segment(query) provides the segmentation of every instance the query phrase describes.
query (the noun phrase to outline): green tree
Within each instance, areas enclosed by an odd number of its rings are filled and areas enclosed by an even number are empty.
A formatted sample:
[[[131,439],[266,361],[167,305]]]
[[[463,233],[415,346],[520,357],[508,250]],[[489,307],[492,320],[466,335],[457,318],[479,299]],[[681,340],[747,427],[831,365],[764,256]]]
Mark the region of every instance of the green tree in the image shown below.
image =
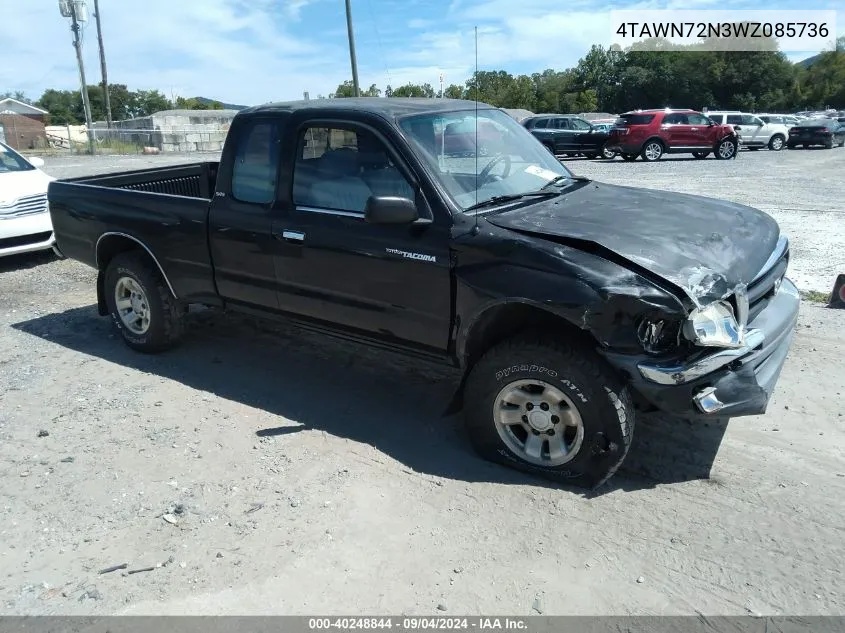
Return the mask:
[[[50,114],[50,122],[55,125],[77,125],[84,122],[84,117],[81,96],[78,91],[73,91],[49,89],[44,92],[35,105],[49,112]]]
[[[16,100],[30,105],[34,105],[33,101],[28,98],[24,92],[20,91],[8,91],[0,94],[0,99],[11,98]]]
[[[444,93],[445,98],[456,99],[462,99],[466,98],[466,92],[464,88],[456,84],[452,84],[445,88]]]
[[[172,109],[173,105],[159,90],[140,90],[133,93],[133,99],[130,107],[131,111],[130,116],[134,118],[148,116],[160,111]]]
[[[350,80],[346,80],[338,86],[338,88],[328,96],[331,98],[350,98],[355,96],[354,91],[354,83]],[[381,91],[375,84],[371,84],[370,87],[364,90],[360,90],[360,97],[377,97],[381,96]]]
[[[436,95],[434,89],[430,84],[426,83],[421,85],[417,84],[409,83],[393,90],[392,95],[394,97],[401,97],[432,98]]]

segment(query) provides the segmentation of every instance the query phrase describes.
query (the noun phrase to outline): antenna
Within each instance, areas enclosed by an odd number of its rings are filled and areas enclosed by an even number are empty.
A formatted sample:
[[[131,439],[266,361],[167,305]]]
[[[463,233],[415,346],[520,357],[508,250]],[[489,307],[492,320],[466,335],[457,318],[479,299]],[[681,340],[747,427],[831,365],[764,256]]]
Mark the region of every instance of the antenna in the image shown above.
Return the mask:
[[[478,156],[479,152],[478,135],[478,39],[477,26],[474,26],[475,64],[474,96],[475,107],[475,195],[475,204],[478,205],[478,189],[479,185],[478,178]],[[475,220],[474,232],[478,232],[478,209],[476,208],[474,216]]]

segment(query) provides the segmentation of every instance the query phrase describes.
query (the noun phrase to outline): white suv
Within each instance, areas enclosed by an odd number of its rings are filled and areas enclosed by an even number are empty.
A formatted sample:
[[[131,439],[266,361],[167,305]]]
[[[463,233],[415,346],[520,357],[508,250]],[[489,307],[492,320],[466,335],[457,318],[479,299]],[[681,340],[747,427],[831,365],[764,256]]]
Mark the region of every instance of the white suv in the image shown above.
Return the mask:
[[[725,124],[733,126],[737,132],[742,146],[751,149],[758,149],[766,147],[774,151],[779,151],[783,149],[791,126],[782,123],[774,122],[768,123],[756,115],[733,111],[729,112],[722,111],[720,112],[707,112],[706,115],[717,124]]]

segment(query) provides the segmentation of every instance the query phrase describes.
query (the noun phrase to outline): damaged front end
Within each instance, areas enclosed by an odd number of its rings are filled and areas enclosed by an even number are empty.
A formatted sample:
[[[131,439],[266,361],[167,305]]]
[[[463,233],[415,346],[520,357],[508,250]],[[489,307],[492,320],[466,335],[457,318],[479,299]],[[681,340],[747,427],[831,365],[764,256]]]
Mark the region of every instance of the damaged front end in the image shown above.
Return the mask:
[[[626,354],[605,351],[606,358],[629,377],[632,387],[658,409],[687,417],[715,415],[733,417],[764,413],[788,352],[797,319],[800,301],[797,289],[785,275],[789,256],[788,241],[782,237],[762,269],[749,283],[728,288],[721,276],[705,271],[695,271],[684,291],[694,306],[685,319],[644,318],[636,330],[643,350],[654,358],[636,359]]]

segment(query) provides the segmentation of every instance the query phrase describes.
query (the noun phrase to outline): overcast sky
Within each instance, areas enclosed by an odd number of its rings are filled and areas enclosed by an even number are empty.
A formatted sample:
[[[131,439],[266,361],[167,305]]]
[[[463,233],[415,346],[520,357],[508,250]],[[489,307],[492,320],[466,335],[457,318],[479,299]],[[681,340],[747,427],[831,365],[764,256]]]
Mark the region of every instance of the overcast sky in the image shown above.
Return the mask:
[[[100,0],[110,82],[127,84],[130,89],[159,89],[169,96],[202,96],[245,105],[302,97],[303,91],[326,95],[351,76],[343,0]],[[715,7],[758,8],[749,0],[618,0],[614,3],[582,0],[352,0],[361,85],[398,86],[410,81],[437,85],[442,72],[447,83],[461,83],[471,74],[474,62],[473,26],[479,29],[479,68],[504,69],[514,73],[530,73],[549,68],[561,69],[575,65],[592,43],[609,43],[609,15],[597,12],[614,8],[700,8]],[[57,0],[0,0],[2,59],[0,66],[0,92],[21,90],[35,99],[47,88],[79,89],[78,76],[68,19],[60,17]],[[95,23],[92,18],[84,28],[84,53],[88,84],[100,82]],[[820,0],[806,9],[834,8],[839,2]],[[775,0],[768,8],[791,6],[789,0]],[[845,13],[840,12],[838,32],[843,33]],[[813,53],[789,55],[798,60]],[[88,0],[89,11],[93,12],[93,0]]]

